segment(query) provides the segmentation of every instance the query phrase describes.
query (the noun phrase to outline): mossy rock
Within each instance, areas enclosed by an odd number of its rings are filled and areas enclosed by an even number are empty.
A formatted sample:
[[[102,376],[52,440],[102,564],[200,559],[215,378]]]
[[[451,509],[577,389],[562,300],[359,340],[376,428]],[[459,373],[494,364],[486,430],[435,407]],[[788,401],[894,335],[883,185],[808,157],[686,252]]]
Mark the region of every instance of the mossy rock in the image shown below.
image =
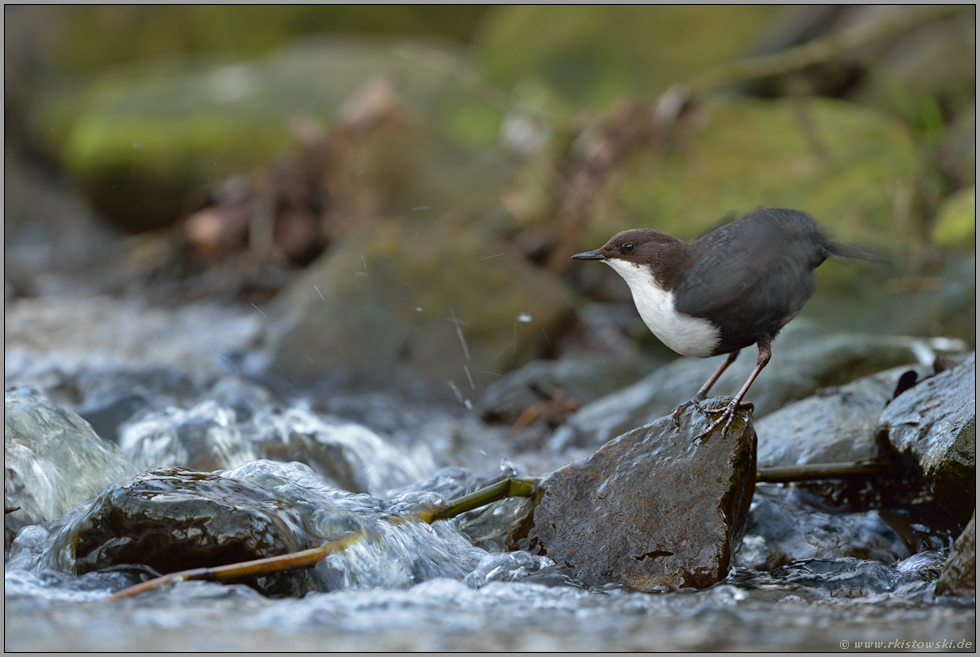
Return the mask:
[[[33,129],[41,143],[58,157],[81,184],[98,209],[122,225],[136,231],[156,228],[176,220],[185,210],[185,199],[190,193],[230,175],[268,166],[279,156],[299,147],[293,125],[297,118],[310,117],[329,128],[338,109],[371,79],[388,72],[396,78],[400,103],[419,132],[412,151],[411,175],[425,178],[414,195],[430,202],[435,190],[454,197],[442,205],[450,207],[461,202],[483,176],[470,175],[451,145],[445,145],[442,133],[422,127],[439,107],[450,108],[438,114],[478,110],[446,73],[401,55],[394,40],[353,37],[334,37],[300,42],[262,59],[244,62],[199,58],[189,58],[111,69],[89,81],[77,81],[44,94]],[[416,198],[404,198],[388,209],[395,214],[423,204]],[[467,129],[464,115],[445,133],[458,136]],[[453,46],[442,41],[427,41],[424,46],[445,50]],[[433,176],[421,163],[438,158]],[[484,119],[479,119],[478,130],[487,133]]]
[[[944,200],[940,207],[936,224],[933,228],[932,235],[933,242],[938,245],[971,250],[975,248],[976,232],[976,220],[975,185],[971,185],[956,192]]]
[[[544,354],[551,338],[558,335],[572,312],[571,295],[554,274],[534,267],[506,244],[497,242],[475,227],[396,219],[381,223],[333,246],[324,256],[284,290],[278,305],[266,314],[271,318],[265,337],[271,359],[270,371],[311,378],[342,369],[363,381],[391,383],[396,370],[406,367],[443,387],[450,380],[469,397],[476,396],[472,388],[485,386],[510,370]]]
[[[679,147],[665,152],[641,151],[613,173],[597,200],[596,211],[589,230],[589,243],[602,244],[613,233],[642,225],[657,228],[690,241],[711,224],[724,216],[741,216],[760,206],[802,209],[833,230],[835,238],[882,247],[891,236],[897,189],[910,189],[916,170],[916,153],[911,137],[900,123],[880,113],[838,101],[814,98],[803,100],[764,100],[732,97],[704,106],[689,133],[682,135]]]
[[[773,19],[783,9],[775,6],[719,6],[661,5],[657,6],[593,5],[571,6],[536,5],[499,7],[487,15],[475,38],[476,43],[487,53],[481,71],[489,79],[508,91],[527,81],[551,90],[558,98],[556,102],[565,102],[577,107],[604,107],[624,94],[653,100],[672,85],[683,81],[714,65],[745,53],[758,42]]]

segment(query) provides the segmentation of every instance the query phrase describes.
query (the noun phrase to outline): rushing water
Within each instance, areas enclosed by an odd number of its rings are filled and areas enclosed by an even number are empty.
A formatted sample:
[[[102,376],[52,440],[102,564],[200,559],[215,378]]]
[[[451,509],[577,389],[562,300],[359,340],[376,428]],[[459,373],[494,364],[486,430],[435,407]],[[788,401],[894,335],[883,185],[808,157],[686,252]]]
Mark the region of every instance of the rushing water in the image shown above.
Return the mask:
[[[200,358],[169,358],[166,367],[193,362],[194,393],[181,395],[153,381],[173,381],[173,377],[140,377],[145,408],[117,427],[118,450],[137,472],[161,465],[186,465],[254,485],[301,510],[316,538],[327,539],[357,526],[366,537],[313,569],[314,590],[300,598],[270,599],[243,585],[184,581],[123,601],[107,601],[108,594],[136,582],[139,574],[131,568],[73,576],[59,561],[61,523],[27,524],[5,554],[5,649],[10,650],[658,650],[791,649],[798,650],[975,648],[975,600],[939,598],[932,591],[949,546],[938,545],[892,562],[848,557],[797,560],[769,572],[735,567],[726,581],[707,590],[646,594],[614,588],[593,590],[561,573],[548,557],[502,550],[502,534],[523,503],[517,499],[435,524],[390,521],[513,474],[541,474],[571,458],[571,453],[511,453],[506,431],[484,425],[461,407],[453,409],[389,401],[374,395],[337,396],[330,402],[311,402],[298,393],[287,399],[233,375],[234,367],[219,358],[202,371]],[[76,388],[76,408],[112,387],[112,367],[100,365],[99,376],[85,378],[98,361],[90,354],[57,372],[49,364],[59,356],[17,347],[7,383],[35,383],[56,398],[69,379]],[[107,466],[103,452],[88,460],[63,445],[51,455],[91,474]],[[159,372],[164,365],[135,360],[120,365],[118,386],[126,386],[140,366]],[[18,475],[26,489],[40,490],[26,468]],[[242,317],[230,313],[227,322],[241,328]],[[20,400],[33,394],[23,388],[11,393]],[[177,338],[193,342],[196,336],[190,331]],[[55,481],[51,496],[65,492]],[[109,479],[129,476],[124,469]]]

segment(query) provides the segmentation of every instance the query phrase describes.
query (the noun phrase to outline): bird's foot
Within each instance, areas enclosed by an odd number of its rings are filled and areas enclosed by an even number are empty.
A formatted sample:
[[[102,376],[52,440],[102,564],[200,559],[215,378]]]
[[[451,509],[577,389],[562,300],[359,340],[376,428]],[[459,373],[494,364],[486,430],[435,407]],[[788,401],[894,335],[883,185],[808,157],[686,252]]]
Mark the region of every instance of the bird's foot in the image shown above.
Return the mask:
[[[698,393],[690,400],[679,405],[672,411],[671,416],[672,422],[675,428],[680,428],[680,417],[683,411],[690,406],[694,405],[696,409],[702,412],[707,412],[701,406],[700,402],[702,402],[706,397],[704,394]]]
[[[754,410],[754,405],[750,402],[740,402],[737,398],[733,398],[731,402],[721,409],[702,409],[705,414],[721,416],[707,429],[695,437],[692,441],[699,444],[704,440],[716,429],[720,426],[724,425],[722,431],[722,438],[725,438],[729,429],[732,424],[739,409],[746,409],[750,411]]]

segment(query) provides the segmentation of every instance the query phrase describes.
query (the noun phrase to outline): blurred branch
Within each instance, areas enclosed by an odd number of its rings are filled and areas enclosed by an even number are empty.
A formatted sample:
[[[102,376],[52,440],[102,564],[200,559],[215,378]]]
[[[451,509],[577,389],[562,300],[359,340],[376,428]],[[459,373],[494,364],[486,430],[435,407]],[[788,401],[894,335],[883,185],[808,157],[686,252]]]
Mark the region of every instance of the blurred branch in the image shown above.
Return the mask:
[[[233,581],[245,578],[266,576],[274,573],[314,567],[328,556],[339,552],[357,543],[368,534],[362,530],[353,532],[340,539],[328,542],[322,546],[294,553],[210,568],[200,568],[172,573],[123,589],[110,596],[108,600],[118,600],[135,596],[167,584],[191,580],[222,581]],[[393,523],[416,522],[430,523],[451,518],[484,505],[509,497],[531,497],[541,478],[531,478],[523,479],[510,478],[454,499],[446,503],[412,514],[386,519]]]
[[[966,9],[971,5],[922,5],[896,10],[886,15],[879,20],[856,26],[848,30],[770,55],[739,60],[714,68],[688,82],[685,86],[691,95],[699,95],[736,83],[788,73],[831,60],[841,55],[880,40],[899,35],[925,23],[951,16]]]

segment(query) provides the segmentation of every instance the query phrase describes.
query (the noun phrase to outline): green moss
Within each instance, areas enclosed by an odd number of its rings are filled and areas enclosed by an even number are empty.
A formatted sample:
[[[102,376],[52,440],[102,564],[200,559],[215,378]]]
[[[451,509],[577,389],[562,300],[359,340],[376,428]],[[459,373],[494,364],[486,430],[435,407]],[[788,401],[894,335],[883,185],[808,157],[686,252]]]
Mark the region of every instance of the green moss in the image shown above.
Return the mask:
[[[703,117],[677,150],[667,153],[641,152],[612,176],[597,199],[596,214],[589,231],[589,243],[600,243],[617,231],[638,226],[656,227],[687,240],[695,237],[717,219],[731,213],[741,215],[759,206],[800,208],[832,228],[839,239],[884,247],[890,240],[896,188],[911,186],[916,169],[915,147],[903,126],[877,112],[826,99],[809,99],[802,106],[789,100],[770,101],[732,98],[705,108]]]
[[[970,249],[975,249],[976,233],[976,218],[975,185],[971,185],[956,192],[943,201],[940,207],[937,221],[932,232],[932,240],[937,245]]]
[[[664,5],[652,6],[590,5],[572,6],[499,6],[488,14],[475,39],[486,53],[486,63],[482,70],[488,79],[509,90],[524,80],[530,80],[554,90],[577,107],[603,107],[623,95],[654,99],[671,85],[687,79],[713,65],[745,52],[754,45],[780,8],[773,6],[726,6]]]

